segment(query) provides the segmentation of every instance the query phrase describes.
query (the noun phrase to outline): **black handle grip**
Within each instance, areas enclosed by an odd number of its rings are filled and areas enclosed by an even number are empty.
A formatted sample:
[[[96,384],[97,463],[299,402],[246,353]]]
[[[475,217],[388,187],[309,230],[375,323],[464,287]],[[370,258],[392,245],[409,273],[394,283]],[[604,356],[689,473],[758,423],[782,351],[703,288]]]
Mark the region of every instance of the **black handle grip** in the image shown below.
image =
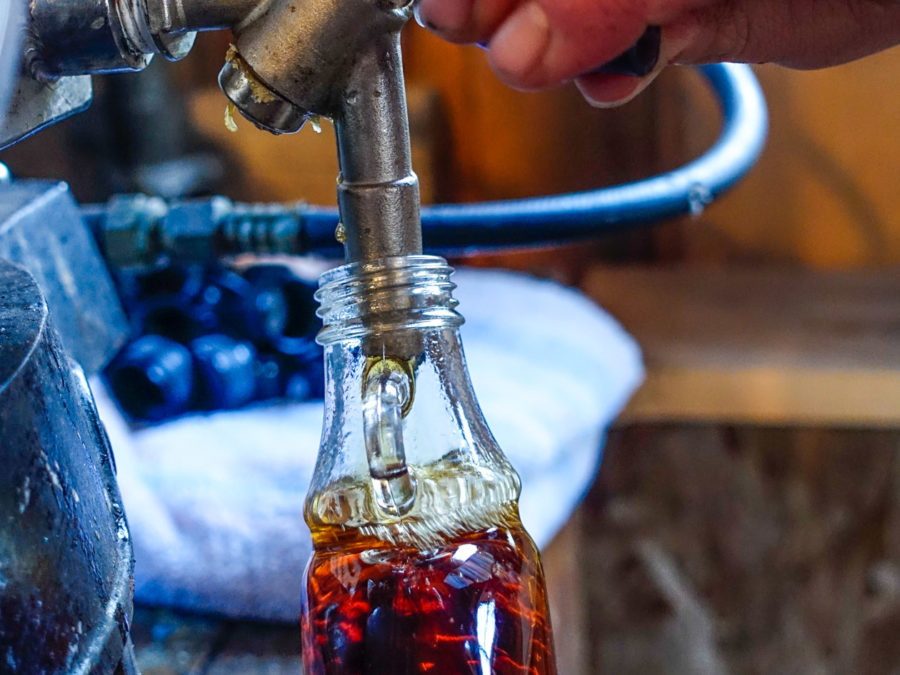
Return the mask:
[[[650,26],[632,47],[611,61],[587,74],[618,74],[644,77],[653,72],[659,62],[661,38],[661,29],[657,26]]]

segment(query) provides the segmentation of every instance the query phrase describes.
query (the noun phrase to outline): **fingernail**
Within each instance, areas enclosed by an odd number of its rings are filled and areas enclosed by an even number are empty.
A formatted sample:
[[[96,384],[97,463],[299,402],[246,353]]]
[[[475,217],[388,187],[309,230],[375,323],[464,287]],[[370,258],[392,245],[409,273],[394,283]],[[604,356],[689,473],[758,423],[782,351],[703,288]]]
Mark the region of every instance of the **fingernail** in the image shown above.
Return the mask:
[[[453,32],[464,28],[468,22],[471,11],[471,0],[419,0],[415,8],[415,16],[418,23],[422,26],[438,32]]]
[[[580,78],[576,81],[576,85],[588,103],[593,107],[601,109],[615,108],[623,105],[634,99],[648,87],[657,76],[653,74],[640,80],[636,80],[631,75],[628,80],[634,80],[628,83],[628,87],[621,91],[616,91],[615,95],[610,95],[605,91],[603,97],[598,97],[591,87],[585,80],[589,78]]]
[[[532,70],[546,51],[550,36],[550,24],[545,12],[537,2],[531,1],[519,8],[502,24],[490,43],[490,57],[495,69],[514,75],[525,74]]]

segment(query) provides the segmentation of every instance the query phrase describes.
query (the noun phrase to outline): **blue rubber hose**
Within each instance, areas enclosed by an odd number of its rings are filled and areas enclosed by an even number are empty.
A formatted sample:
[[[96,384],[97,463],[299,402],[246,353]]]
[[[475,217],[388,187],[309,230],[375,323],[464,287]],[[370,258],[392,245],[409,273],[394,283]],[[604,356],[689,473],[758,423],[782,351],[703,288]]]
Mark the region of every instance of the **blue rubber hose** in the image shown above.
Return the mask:
[[[717,141],[704,155],[673,171],[631,183],[577,193],[484,203],[435,205],[421,209],[425,248],[434,253],[558,243],[599,236],[612,231],[647,225],[682,214],[698,213],[743,177],[756,162],[764,146],[768,128],[767,102],[749,65],[717,64],[699,68],[718,98],[723,118],[723,128]],[[340,216],[335,208],[289,205],[234,205],[221,197],[158,207],[168,228],[195,231],[199,225],[225,228],[215,236],[231,238],[221,253],[256,251],[254,243],[262,243],[267,251],[320,254],[342,258],[343,251],[334,234]],[[84,206],[81,213],[103,242],[105,228],[118,233],[124,213],[125,230],[134,229],[132,222],[155,222],[157,207],[149,208],[150,199],[138,196],[116,198],[107,205]],[[166,239],[166,235],[143,233],[149,240]]]
[[[741,179],[756,162],[764,146],[768,129],[768,115],[764,95],[750,67],[742,64],[714,64],[699,68],[718,98],[723,118],[723,129],[716,143],[701,157],[673,171],[646,179],[613,187],[561,195],[482,203],[437,205],[423,208],[422,217],[425,247],[431,251],[520,246],[554,243],[597,236],[609,231],[649,224],[686,213],[697,213]],[[339,218],[336,210],[312,207],[304,215],[307,244],[311,250],[336,251],[333,232]]]

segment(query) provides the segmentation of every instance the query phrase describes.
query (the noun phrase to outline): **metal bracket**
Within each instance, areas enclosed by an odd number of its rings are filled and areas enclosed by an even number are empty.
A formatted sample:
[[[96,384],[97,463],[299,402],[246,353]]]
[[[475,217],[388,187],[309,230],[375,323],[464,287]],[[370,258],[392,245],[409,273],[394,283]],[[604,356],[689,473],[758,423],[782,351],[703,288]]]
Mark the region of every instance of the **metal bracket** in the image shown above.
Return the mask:
[[[62,78],[52,83],[40,82],[24,74],[18,78],[7,113],[4,117],[0,118],[0,149],[7,147],[54,123],[58,122],[86,109],[92,101],[93,90],[90,76],[75,76]]]

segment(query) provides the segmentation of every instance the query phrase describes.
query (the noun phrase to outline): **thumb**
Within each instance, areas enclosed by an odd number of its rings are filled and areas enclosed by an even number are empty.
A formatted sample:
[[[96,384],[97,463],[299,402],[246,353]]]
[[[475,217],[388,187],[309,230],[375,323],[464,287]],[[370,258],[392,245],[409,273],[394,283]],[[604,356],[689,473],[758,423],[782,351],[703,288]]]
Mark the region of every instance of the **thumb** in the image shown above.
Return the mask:
[[[646,28],[644,19],[627,8],[628,3],[617,3],[624,8],[617,11],[611,10],[606,3],[598,3],[594,0],[571,0],[565,3],[554,0],[526,0],[509,14],[494,34],[488,46],[491,65],[503,81],[514,87],[522,89],[538,89],[570,80],[612,59],[626,50],[642,35]]]

